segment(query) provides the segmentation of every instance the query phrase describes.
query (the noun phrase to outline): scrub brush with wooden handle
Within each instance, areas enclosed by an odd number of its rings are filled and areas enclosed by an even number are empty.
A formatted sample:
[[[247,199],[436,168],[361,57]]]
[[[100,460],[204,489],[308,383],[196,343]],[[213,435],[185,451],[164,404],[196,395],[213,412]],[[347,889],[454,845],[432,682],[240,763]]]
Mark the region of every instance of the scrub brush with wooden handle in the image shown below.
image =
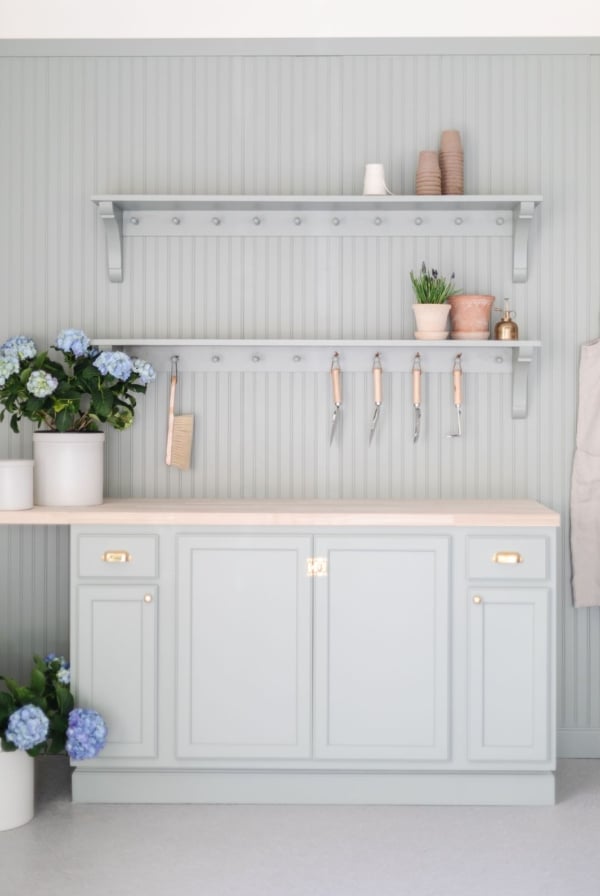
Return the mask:
[[[190,466],[193,432],[194,415],[175,415],[175,398],[178,375],[178,356],[172,356],[171,361],[171,373],[168,415],[167,441],[165,461],[167,465],[177,467],[183,470],[188,470]]]

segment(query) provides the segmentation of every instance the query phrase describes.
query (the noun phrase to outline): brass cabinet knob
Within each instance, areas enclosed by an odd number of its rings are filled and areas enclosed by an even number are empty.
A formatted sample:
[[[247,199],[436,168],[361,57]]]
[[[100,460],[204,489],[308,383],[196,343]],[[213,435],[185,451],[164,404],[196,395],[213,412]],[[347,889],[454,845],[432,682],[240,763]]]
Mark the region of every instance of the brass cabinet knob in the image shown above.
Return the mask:
[[[148,593],[146,593],[145,595],[144,593],[143,601],[148,604],[152,602],[153,600],[153,595]]]
[[[482,602],[482,597],[479,595],[474,595],[472,599],[474,604],[481,604]]]

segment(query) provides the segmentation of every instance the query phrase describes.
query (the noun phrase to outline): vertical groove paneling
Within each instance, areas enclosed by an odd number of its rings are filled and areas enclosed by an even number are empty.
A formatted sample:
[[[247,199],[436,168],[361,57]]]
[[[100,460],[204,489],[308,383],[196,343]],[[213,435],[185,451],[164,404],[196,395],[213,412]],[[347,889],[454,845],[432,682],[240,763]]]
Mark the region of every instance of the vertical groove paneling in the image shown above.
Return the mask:
[[[510,419],[511,378],[502,376],[465,377],[465,434],[462,440],[445,439],[455,424],[449,376],[424,374],[423,438],[413,446],[409,375],[386,376],[384,404],[376,439],[367,445],[372,401],[369,372],[346,372],[340,437],[329,447],[331,405],[329,374],[200,373],[181,367],[180,410],[196,414],[194,465],[190,474],[166,468],[163,462],[168,381],[164,371],[143,400],[132,431],[108,434],[107,483],[109,494],[185,497],[535,497],[559,509],[567,523],[570,469],[574,445],[579,345],[600,332],[600,174],[600,59],[582,56],[471,56],[0,58],[0,195],[0,284],[4,337],[27,332],[45,346],[62,326],[81,326],[94,336],[298,338],[393,338],[413,334],[409,273],[425,261],[455,275],[461,288],[512,298],[523,338],[541,338],[544,347],[530,381],[531,411],[526,422]],[[542,193],[545,200],[534,221],[529,282],[512,284],[510,240],[486,238],[126,238],[124,284],[109,284],[104,266],[104,236],[89,198],[95,192],[360,193],[365,161],[383,162],[392,191],[412,193],[419,149],[436,148],[442,128],[460,128],[465,145],[465,187],[469,193]],[[0,530],[2,563],[0,603],[0,669],[22,673],[33,650],[67,650],[68,554],[64,530]],[[559,713],[562,727],[600,730],[600,623],[596,611],[573,611],[570,601],[567,525],[560,540]],[[2,456],[30,456],[30,426],[18,436],[0,429]]]

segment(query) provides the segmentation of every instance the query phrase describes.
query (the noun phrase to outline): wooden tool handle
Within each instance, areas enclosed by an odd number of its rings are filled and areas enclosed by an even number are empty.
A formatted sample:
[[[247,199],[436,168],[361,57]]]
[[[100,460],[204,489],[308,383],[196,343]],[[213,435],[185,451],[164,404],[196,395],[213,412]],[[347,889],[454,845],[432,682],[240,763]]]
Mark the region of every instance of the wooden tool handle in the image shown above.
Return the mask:
[[[341,371],[339,367],[335,366],[331,368],[331,374],[333,393],[333,399],[336,406],[340,405],[342,400],[341,387]]]
[[[413,405],[418,406],[421,402],[421,372],[420,368],[414,368],[412,372],[413,398]]]
[[[454,403],[456,405],[462,405],[462,371],[459,369],[453,369],[453,381]]]
[[[382,402],[382,368],[377,366],[373,368],[373,377],[374,397],[374,401],[376,405],[380,405]]]

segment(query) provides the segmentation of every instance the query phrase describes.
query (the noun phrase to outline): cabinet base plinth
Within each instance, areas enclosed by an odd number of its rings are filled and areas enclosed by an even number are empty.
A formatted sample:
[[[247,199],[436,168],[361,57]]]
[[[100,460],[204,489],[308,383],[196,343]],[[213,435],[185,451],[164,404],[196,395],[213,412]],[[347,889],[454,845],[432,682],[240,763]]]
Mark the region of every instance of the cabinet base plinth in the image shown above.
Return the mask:
[[[73,774],[73,801],[85,803],[264,804],[493,805],[552,805],[555,801],[555,778],[553,772],[521,773],[492,772],[480,773],[390,773],[306,772],[163,770],[77,770]]]

